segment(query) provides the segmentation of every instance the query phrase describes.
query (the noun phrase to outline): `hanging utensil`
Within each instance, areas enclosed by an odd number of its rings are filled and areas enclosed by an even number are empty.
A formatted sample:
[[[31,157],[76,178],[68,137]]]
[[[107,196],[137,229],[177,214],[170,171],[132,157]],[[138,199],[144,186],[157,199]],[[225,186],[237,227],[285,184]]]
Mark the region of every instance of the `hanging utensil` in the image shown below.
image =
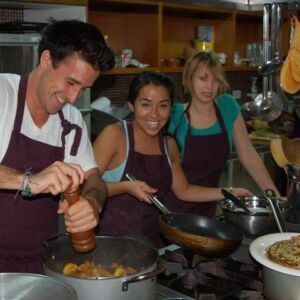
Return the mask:
[[[281,67],[282,63],[282,61],[277,53],[276,55],[273,59],[266,61],[263,65],[259,66],[258,67],[257,72],[262,75],[267,75],[275,73],[279,71]]]
[[[254,118],[258,118],[269,122],[274,120],[279,117],[282,111],[283,107],[282,101],[273,88],[273,74],[279,70],[278,65],[274,65],[275,67],[269,72],[265,72],[263,78],[263,93],[259,94],[252,102],[247,102],[242,108],[248,117]],[[264,60],[270,69],[270,56],[274,61],[278,55],[278,53],[276,50],[277,34],[277,12],[278,4],[273,2],[272,6],[269,4],[264,5],[263,28],[263,40]],[[270,27],[269,29],[270,10],[272,7],[271,24],[271,41],[269,35]],[[279,66],[280,68],[281,62]]]
[[[279,51],[278,47],[276,47],[278,37],[277,35],[279,27],[277,22],[281,20],[278,20],[278,10],[279,4],[277,3],[273,3],[272,5],[271,26],[271,59],[269,58],[261,65],[258,67],[257,72],[262,75],[269,75],[278,72],[282,64],[282,62]]]
[[[268,99],[268,76],[264,74],[263,79],[263,92],[255,97],[255,99],[242,105],[242,111],[250,118],[259,118],[264,119],[269,112],[271,108],[271,103]],[[270,41],[269,38],[269,25],[271,4],[265,4],[263,8],[263,58],[264,62],[268,60],[269,56]]]
[[[281,46],[282,44],[283,22],[284,17],[284,13],[287,7],[287,3],[278,3],[277,6],[277,23],[275,37],[276,35],[274,50],[277,54],[282,62],[283,63]],[[280,85],[280,72],[277,72],[274,74],[275,90],[277,94],[281,100],[282,104],[282,110],[287,111],[291,111],[292,109],[291,104],[292,106],[292,101],[290,101]]]
[[[273,72],[269,73],[268,78],[268,89],[266,101],[269,103],[270,108],[268,112],[262,116],[262,120],[263,119],[267,121],[272,121],[278,118],[282,112],[283,106],[282,102],[280,98],[274,89],[273,83],[275,70]],[[267,52],[266,55],[269,59],[270,56],[274,60],[279,54],[277,47],[278,22],[277,18],[278,14],[277,10],[278,10],[278,3],[273,3],[271,7],[271,43],[269,47],[270,51]],[[280,69],[276,66],[277,70],[276,72]]]

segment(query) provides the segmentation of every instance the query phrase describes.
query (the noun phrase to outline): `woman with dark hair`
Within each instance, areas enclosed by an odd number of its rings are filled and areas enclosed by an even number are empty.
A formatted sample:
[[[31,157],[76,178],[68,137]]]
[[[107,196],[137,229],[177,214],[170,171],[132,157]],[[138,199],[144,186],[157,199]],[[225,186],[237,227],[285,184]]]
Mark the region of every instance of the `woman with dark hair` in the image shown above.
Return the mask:
[[[217,201],[223,198],[219,184],[220,175],[224,169],[230,153],[234,144],[239,159],[255,181],[262,190],[272,188],[279,197],[279,192],[272,181],[261,159],[254,148],[249,138],[239,106],[234,97],[226,93],[229,88],[223,69],[216,54],[212,52],[198,52],[189,58],[185,65],[183,73],[183,86],[186,98],[186,103],[177,103],[173,106],[168,127],[168,132],[175,137],[180,149],[180,157],[183,169],[190,183],[208,187],[207,197],[208,203],[190,203],[179,200],[174,194],[170,193],[165,200],[168,207],[175,212],[191,212],[210,217],[214,217]],[[242,196],[239,188],[232,188],[231,192],[237,196]]]
[[[109,125],[100,133],[94,144],[94,152],[100,172],[108,187],[108,196],[107,203],[102,213],[100,225],[100,234],[109,235],[128,235],[147,240],[157,247],[161,247],[163,244],[160,236],[159,225],[159,212],[156,207],[150,205],[149,194],[157,194],[161,202],[171,189],[178,198],[193,202],[200,202],[207,198],[207,189],[193,185],[189,185],[180,165],[179,154],[175,140],[170,137],[163,136],[163,130],[169,118],[174,95],[173,84],[167,76],[157,72],[150,72],[137,75],[130,84],[128,100],[130,109],[135,114],[132,123],[125,122]],[[126,173],[133,175],[138,181],[132,182],[127,180]],[[249,191],[240,189],[239,192],[244,195],[249,195]]]

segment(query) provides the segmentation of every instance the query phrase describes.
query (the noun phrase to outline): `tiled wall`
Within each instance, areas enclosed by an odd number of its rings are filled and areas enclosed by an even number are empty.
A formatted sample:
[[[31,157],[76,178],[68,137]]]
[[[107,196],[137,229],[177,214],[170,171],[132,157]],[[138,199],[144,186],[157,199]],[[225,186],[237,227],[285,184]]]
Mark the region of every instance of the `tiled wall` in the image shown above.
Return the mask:
[[[102,75],[95,84],[92,90],[91,97],[92,101],[104,96],[110,99],[114,105],[122,106],[125,102],[126,104],[126,99],[129,85],[134,75]],[[242,94],[241,102],[245,102],[249,100],[246,95],[246,94],[250,92],[251,76],[257,76],[256,72],[227,72],[226,76],[232,90],[240,90]],[[172,80],[175,86],[175,101],[182,101],[181,86],[181,73],[175,73],[173,74],[169,74],[169,76]]]
[[[22,8],[1,8],[1,2],[0,4],[0,23],[3,23],[13,21],[23,21],[23,17],[24,17]]]

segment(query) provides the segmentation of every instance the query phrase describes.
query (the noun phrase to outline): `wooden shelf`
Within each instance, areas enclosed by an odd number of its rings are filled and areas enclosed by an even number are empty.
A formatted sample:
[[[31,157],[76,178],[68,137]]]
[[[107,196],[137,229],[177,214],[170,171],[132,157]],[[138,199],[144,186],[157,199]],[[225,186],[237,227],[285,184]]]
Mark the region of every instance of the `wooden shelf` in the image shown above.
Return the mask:
[[[121,74],[119,75],[127,74],[136,74],[141,73],[147,71],[157,71],[160,69],[156,67],[150,68],[137,68],[131,67],[129,68],[115,68],[111,70],[105,72],[104,74],[111,75]]]
[[[31,3],[48,4],[53,4],[70,5],[74,5],[87,6],[88,4],[88,0],[19,0],[17,1],[12,1],[14,2],[18,2],[22,3],[22,2],[27,3]]]
[[[238,66],[226,66],[225,64],[224,69],[225,71],[232,72],[255,72],[257,69],[257,67],[243,66],[244,65]]]
[[[112,49],[119,55],[123,49],[129,48],[133,50],[133,56],[140,62],[152,66],[146,69],[130,68],[116,68],[106,74],[131,74],[147,70],[159,70],[168,73],[182,72],[182,67],[162,67],[162,60],[182,57],[187,50],[193,47],[193,42],[197,34],[197,26],[204,25],[212,25],[214,29],[214,51],[226,53],[227,59],[225,71],[255,71],[256,68],[245,66],[235,67],[233,63],[234,51],[238,51],[241,58],[246,58],[246,45],[252,43],[262,43],[262,12],[239,11],[227,9],[220,9],[206,5],[201,5],[177,3],[154,1],[122,0],[89,0],[88,15],[88,21],[99,27],[104,35],[108,35],[108,42]]]
[[[157,67],[137,68],[131,67],[129,68],[115,68],[111,70],[104,73],[104,74],[109,75],[114,75],[121,74],[119,75],[131,74],[135,74],[148,71],[159,71],[165,73],[182,73],[183,69],[183,67]],[[252,72],[256,71],[256,67],[242,66],[234,67],[236,66],[224,66],[224,70],[228,72],[244,72],[249,71],[247,72]]]

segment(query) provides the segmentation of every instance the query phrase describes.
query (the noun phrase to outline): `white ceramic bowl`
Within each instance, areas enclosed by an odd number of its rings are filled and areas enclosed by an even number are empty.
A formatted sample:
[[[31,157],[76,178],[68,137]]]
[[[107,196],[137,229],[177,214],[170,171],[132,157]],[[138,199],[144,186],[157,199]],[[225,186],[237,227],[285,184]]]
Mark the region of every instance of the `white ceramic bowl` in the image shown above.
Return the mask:
[[[262,236],[254,240],[250,245],[250,253],[255,260],[260,263],[263,267],[263,293],[267,299],[278,300],[300,300],[300,270],[295,269],[286,267],[271,261],[267,256],[267,248],[277,241],[285,240],[289,239],[293,236],[299,235],[299,233],[291,232],[287,232],[283,233],[275,233]]]

